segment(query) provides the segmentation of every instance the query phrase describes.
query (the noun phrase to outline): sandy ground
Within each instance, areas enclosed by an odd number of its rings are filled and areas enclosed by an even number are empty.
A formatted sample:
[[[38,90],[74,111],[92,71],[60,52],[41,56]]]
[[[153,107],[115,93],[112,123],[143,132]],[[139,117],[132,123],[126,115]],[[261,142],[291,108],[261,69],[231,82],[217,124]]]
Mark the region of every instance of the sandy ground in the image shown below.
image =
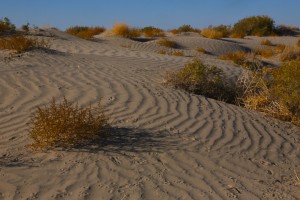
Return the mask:
[[[300,199],[300,186],[297,186],[294,169],[298,170],[300,166],[299,153],[300,128],[233,105],[162,86],[163,76],[166,71],[178,69],[195,56],[199,56],[205,63],[222,68],[230,79],[235,80],[242,70],[230,62],[217,59],[217,55],[252,48],[260,44],[260,38],[212,40],[193,34],[169,37],[179,44],[186,57],[180,57],[157,54],[160,50],[173,51],[158,45],[153,41],[135,41],[117,37],[97,36],[95,41],[86,41],[52,29],[40,34],[51,40],[51,51],[35,50],[26,53],[8,62],[0,61],[0,199],[171,199],[187,200],[192,199],[286,199]],[[30,143],[27,124],[36,108],[49,102],[54,97],[61,100],[64,95],[71,101],[78,102],[80,106],[94,105],[101,97],[107,113],[111,118],[111,127],[104,138],[88,146],[71,150],[62,150],[58,149],[47,152],[28,152],[24,146]],[[296,43],[298,38],[291,37],[269,38],[275,43]],[[198,47],[204,47],[211,55],[201,55],[194,50]]]

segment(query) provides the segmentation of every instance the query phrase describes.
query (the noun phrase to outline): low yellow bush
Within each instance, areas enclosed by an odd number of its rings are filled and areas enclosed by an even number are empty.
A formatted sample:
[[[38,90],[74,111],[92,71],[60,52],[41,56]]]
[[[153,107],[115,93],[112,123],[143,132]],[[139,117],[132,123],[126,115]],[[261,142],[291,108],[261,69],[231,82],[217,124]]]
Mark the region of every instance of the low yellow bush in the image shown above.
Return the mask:
[[[204,48],[200,47],[196,48],[196,51],[200,53],[207,53],[207,52]]]
[[[216,30],[212,28],[206,28],[208,29],[204,29],[201,31],[201,35],[203,35],[205,37],[212,39],[219,39],[225,37],[225,36],[222,31]]]
[[[181,51],[175,51],[170,55],[177,56],[184,56],[184,53]]]
[[[234,63],[239,65],[243,65],[246,59],[246,53],[242,51],[236,51],[238,52],[230,53],[225,55],[219,56],[220,59],[225,60],[230,60],[234,62]]]
[[[286,47],[284,51],[280,54],[280,60],[283,61],[289,61],[297,59],[299,56],[300,58],[300,50],[290,46],[291,47]]]
[[[299,46],[300,48],[300,39],[299,39],[296,44],[298,48]]]
[[[286,46],[287,45],[281,44],[277,44],[275,47],[275,52],[277,53],[281,53],[285,50]]]
[[[139,37],[141,35],[141,31],[138,29],[134,28],[130,28],[127,24],[123,23],[116,23],[113,27],[111,31],[113,35],[118,36],[124,37],[126,38],[130,38]]]
[[[256,55],[259,55],[264,58],[269,58],[275,55],[275,54],[274,50],[270,48],[265,48],[267,49],[262,49],[256,50],[254,51]]]
[[[286,62],[281,66],[277,68],[271,69],[266,69],[259,72],[247,72],[247,78],[244,74],[244,76],[239,83],[242,88],[243,94],[240,99],[242,103],[246,108],[263,112],[270,116],[275,117],[282,120],[291,122],[299,126],[300,126],[300,59]]]
[[[164,31],[161,29],[150,26],[149,27],[145,27],[142,29],[141,30],[141,31],[145,38],[146,37],[164,37],[165,35]]]
[[[171,48],[175,48],[177,46],[176,42],[172,41],[169,40],[165,38],[162,38],[158,40],[157,43],[158,44],[162,46],[168,47]]]
[[[272,46],[273,45],[271,41],[267,39],[266,40],[262,40],[260,44],[263,45],[268,46]]]
[[[57,147],[69,148],[78,145],[82,145],[86,142],[90,141],[101,135],[103,129],[108,123],[108,118],[104,115],[103,108],[99,102],[98,107],[94,108],[90,107],[85,108],[81,108],[76,104],[71,103],[65,98],[61,103],[56,103],[55,99],[53,98],[49,105],[42,107],[38,107],[38,108],[35,114],[32,118],[30,124],[29,136],[34,142],[27,147],[32,149],[37,150],[49,149]]]
[[[105,31],[105,28],[101,27],[94,27],[78,26],[73,26],[75,27],[71,27],[66,30],[67,33],[71,34],[84,39],[90,40],[95,35],[97,35]]]
[[[46,40],[42,39],[39,40],[35,38],[29,38],[22,36],[8,36],[6,37],[0,37],[0,49],[5,49],[14,51],[17,53],[19,53],[27,51],[33,48],[49,48],[49,44]]]

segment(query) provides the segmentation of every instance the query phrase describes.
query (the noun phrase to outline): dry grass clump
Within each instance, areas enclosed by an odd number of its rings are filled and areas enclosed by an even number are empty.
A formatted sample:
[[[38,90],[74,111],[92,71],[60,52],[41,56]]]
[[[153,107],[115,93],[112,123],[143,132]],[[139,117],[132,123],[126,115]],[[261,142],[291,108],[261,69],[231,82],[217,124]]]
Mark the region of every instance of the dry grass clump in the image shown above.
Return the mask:
[[[300,125],[300,59],[292,61],[286,62],[280,67],[273,69],[264,70],[253,72],[247,72],[240,78],[239,83],[240,87],[242,87],[243,94],[240,99],[243,106],[250,109],[266,113],[266,114],[271,116],[282,120],[291,122],[297,125]]]
[[[287,45],[281,44],[277,44],[275,47],[275,52],[277,53],[281,53],[285,50],[286,46]]]
[[[147,26],[149,27],[143,27],[145,28],[141,29],[141,31],[144,37],[164,37],[165,35],[164,31],[163,30],[152,26]]]
[[[232,103],[235,97],[234,90],[231,89],[225,84],[224,79],[223,71],[214,66],[207,66],[203,64],[200,60],[196,59],[186,64],[182,69],[176,71],[167,73],[165,77],[166,81],[165,84],[176,88],[180,88],[193,93],[206,96],[212,98]]]
[[[158,40],[157,43],[158,44],[162,46],[168,47],[169,48],[173,48],[177,47],[177,46],[176,42],[169,40],[165,38],[162,38]]]
[[[166,51],[162,50],[161,50],[157,53],[164,55],[166,54]]]
[[[175,51],[170,55],[177,56],[184,56],[184,55],[183,51]]]
[[[223,33],[224,32],[222,32],[218,30],[216,30],[212,28],[209,28],[201,30],[201,35],[208,38],[213,39],[219,39],[225,37]]]
[[[238,52],[230,53],[225,55],[219,56],[220,59],[225,60],[230,60],[234,62],[234,63],[239,65],[243,65],[246,59],[246,53],[242,51],[236,51]]]
[[[266,40],[262,40],[260,44],[263,45],[268,46],[272,46],[273,45],[271,41],[267,39]]]
[[[95,35],[97,35],[105,31],[105,28],[101,27],[94,27],[78,26],[73,26],[75,27],[71,27],[66,30],[67,33],[71,34],[84,39],[90,40]]]
[[[113,27],[111,31],[113,35],[118,36],[124,37],[127,38],[132,38],[139,37],[141,35],[141,31],[138,29],[134,28],[130,28],[127,24],[123,23],[116,23]]]
[[[296,44],[297,47],[300,47],[300,39],[299,39]]]
[[[29,133],[30,137],[34,142],[28,146],[32,149],[37,150],[49,149],[57,147],[62,147],[66,148],[71,147],[76,145],[80,145],[92,140],[99,136],[104,127],[108,124],[108,118],[104,115],[103,108],[99,102],[98,107],[94,108],[90,107],[85,108],[81,108],[76,104],[71,103],[65,98],[61,103],[57,103],[54,98],[49,104],[43,107],[38,107],[38,108],[35,114],[32,118],[30,124],[30,129]]]
[[[254,51],[256,55],[258,55],[264,58],[269,58],[275,55],[275,51],[274,50],[270,48],[265,48],[267,49],[258,49]]]
[[[29,50],[33,48],[49,48],[49,42],[45,41],[47,40],[41,39],[39,40],[35,38],[29,38],[22,36],[9,36],[5,37],[0,37],[0,49],[5,49],[14,51],[17,53],[21,53]]]
[[[197,50],[196,51],[200,53],[204,53],[204,54],[208,52],[204,49],[205,48],[199,47],[195,49]]]
[[[293,47],[286,47],[282,53],[280,55],[280,60],[283,61],[289,61],[297,59],[299,56],[300,58],[300,50]]]

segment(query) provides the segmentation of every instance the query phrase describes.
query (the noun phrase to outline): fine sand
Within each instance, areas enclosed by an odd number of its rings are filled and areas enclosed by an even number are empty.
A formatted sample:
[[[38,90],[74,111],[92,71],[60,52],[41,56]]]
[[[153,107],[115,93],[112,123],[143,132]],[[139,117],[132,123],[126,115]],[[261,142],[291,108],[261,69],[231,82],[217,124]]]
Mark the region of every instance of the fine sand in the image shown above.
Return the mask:
[[[242,50],[246,51],[259,45],[262,38],[253,37],[240,40],[227,39],[217,40],[208,39],[192,33],[168,37],[179,44],[179,48],[187,56],[181,57],[158,54],[162,49],[169,53],[174,51],[156,44],[155,40],[133,40],[109,36],[97,35],[94,41],[86,41],[53,29],[49,29],[34,36],[49,38],[52,50],[34,50],[4,62],[5,52],[1,52],[0,69],[0,199],[10,200],[15,199],[115,199],[119,200],[132,199],[179,199],[183,200],[196,199],[211,199],[215,200],[232,199],[300,199],[300,188],[295,171],[300,171],[299,148],[300,128],[246,109],[212,99],[163,86],[165,72],[178,69],[197,55],[207,64],[214,65],[223,69],[230,80],[235,81],[242,69],[231,62],[219,60],[217,56],[226,53]],[[63,97],[82,106],[95,105],[100,98],[110,119],[111,126],[103,138],[89,145],[70,150],[57,149],[47,152],[30,152],[24,147],[31,142],[28,133],[28,123],[37,106],[45,105],[54,97],[60,101]],[[298,38],[292,37],[269,37],[273,43],[295,44]],[[210,54],[204,55],[194,50],[198,47],[204,47]]]

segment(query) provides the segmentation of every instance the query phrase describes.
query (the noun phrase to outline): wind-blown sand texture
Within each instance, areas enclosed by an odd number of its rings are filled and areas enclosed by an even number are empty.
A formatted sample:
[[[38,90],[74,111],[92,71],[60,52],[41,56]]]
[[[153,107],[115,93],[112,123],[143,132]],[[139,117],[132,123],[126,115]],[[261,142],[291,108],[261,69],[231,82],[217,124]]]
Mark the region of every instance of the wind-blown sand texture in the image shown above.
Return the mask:
[[[95,41],[88,41],[77,38],[51,28],[42,34],[51,33],[51,51],[33,50],[8,62],[0,61],[0,199],[146,199],[221,199],[300,199],[300,191],[294,171],[300,168],[299,153],[300,128],[233,105],[162,86],[163,76],[166,71],[178,69],[198,54],[204,62],[222,68],[230,79],[235,80],[241,72],[241,68],[230,62],[217,59],[218,55],[239,50],[246,50],[259,43],[260,39],[229,40],[211,40],[194,34],[177,36],[168,36],[170,40],[176,41],[187,57],[168,56],[158,54],[159,50],[174,51],[157,45],[155,41],[137,41],[109,36],[97,36]],[[46,104],[54,97],[61,100],[63,95],[82,106],[94,105],[101,97],[107,113],[110,117],[112,126],[104,137],[84,147],[71,150],[58,149],[48,152],[28,152],[24,146],[30,143],[27,124],[36,107]],[[204,47],[211,55],[200,55],[194,48]],[[294,38],[290,37],[288,42]]]

